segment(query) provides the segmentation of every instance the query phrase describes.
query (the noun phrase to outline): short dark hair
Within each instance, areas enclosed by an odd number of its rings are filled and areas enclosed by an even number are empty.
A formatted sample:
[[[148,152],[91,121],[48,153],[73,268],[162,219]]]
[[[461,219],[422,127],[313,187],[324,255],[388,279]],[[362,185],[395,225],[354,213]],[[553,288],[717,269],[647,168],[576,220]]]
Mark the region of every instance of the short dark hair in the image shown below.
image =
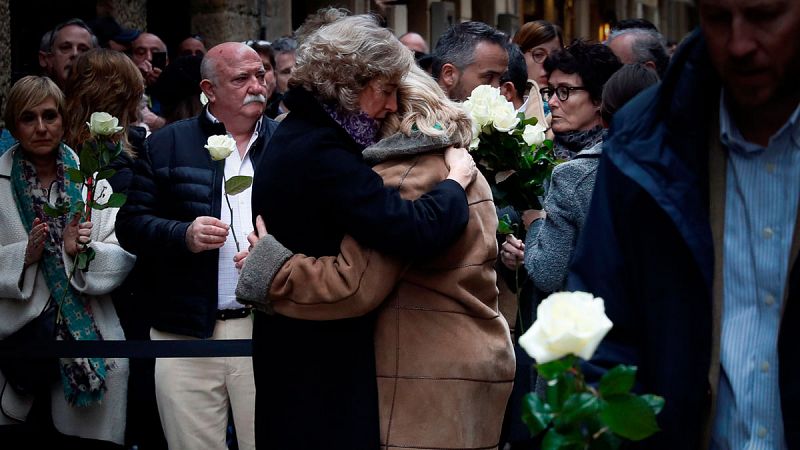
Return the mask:
[[[274,71],[276,65],[275,58],[275,53],[271,45],[268,41],[260,40],[249,40],[244,43],[257,52],[260,55],[266,55],[268,58]]]
[[[438,79],[443,65],[449,63],[462,70],[474,62],[474,51],[479,42],[489,42],[504,47],[508,40],[505,34],[482,22],[470,21],[454,25],[441,35],[433,52],[434,60],[431,68],[433,77]]]
[[[86,30],[90,34],[92,47],[97,49],[99,45],[98,39],[94,32],[83,20],[76,18],[72,18],[55,26],[52,31],[49,37],[49,42],[45,51],[45,52],[50,53],[52,52],[52,47],[59,32],[64,28],[68,26],[77,26]]]
[[[640,63],[625,65],[613,74],[607,81],[603,89],[602,97],[601,116],[606,123],[610,123],[614,113],[642,91],[647,88],[658,83],[659,79],[658,75],[650,68]]]
[[[298,44],[297,40],[293,38],[288,36],[284,36],[276,40],[272,44],[272,48],[276,54],[289,53],[293,53],[298,49]]]
[[[558,70],[567,74],[578,74],[581,78],[583,84],[594,103],[599,104],[602,97],[603,86],[610,76],[622,66],[621,62],[608,46],[597,43],[588,43],[583,40],[575,40],[571,45],[560,51],[551,54],[544,62],[544,67],[549,77],[553,71]]]
[[[657,31],[649,29],[639,28],[630,28],[613,31],[609,37],[607,45],[617,38],[623,35],[631,35],[635,37],[631,49],[636,58],[636,63],[643,63],[651,60],[655,65],[659,77],[663,77],[669,64],[670,58],[667,53],[666,42],[665,38]]]
[[[505,46],[508,53],[509,59],[507,70],[500,76],[500,83],[512,82],[516,90],[518,98],[522,99],[524,95],[527,83],[527,65],[523,54],[517,44],[510,43]]]

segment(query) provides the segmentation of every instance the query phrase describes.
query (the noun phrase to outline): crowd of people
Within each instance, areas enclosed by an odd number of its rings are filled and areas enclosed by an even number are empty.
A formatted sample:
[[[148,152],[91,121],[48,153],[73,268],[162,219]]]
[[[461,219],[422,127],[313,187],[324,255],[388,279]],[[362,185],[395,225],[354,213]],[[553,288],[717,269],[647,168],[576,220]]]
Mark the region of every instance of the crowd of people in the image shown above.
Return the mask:
[[[51,366],[35,365],[44,381],[31,390],[0,369],[0,446],[80,449],[531,449],[540,446],[521,419],[522,395],[543,390],[532,360],[515,342],[536,318],[536,305],[550,293],[578,289],[603,298],[614,327],[584,368],[592,383],[619,362],[638,366],[637,389],[663,396],[667,403],[658,418],[661,431],[637,446],[650,449],[800,449],[794,381],[800,373],[796,347],[800,234],[800,3],[783,0],[698,0],[701,27],[683,40],[673,54],[654,24],[641,19],[619,20],[606,42],[564,41],[558,25],[540,20],[523,24],[513,37],[479,21],[453,24],[431,48],[417,32],[397,37],[374,16],[322,8],[291,35],[273,41],[222,42],[208,49],[202,35],[187,36],[170,52],[157,34],[121,28],[113,19],[64,21],[42,37],[38,59],[43,72],[16,80],[4,106],[0,164],[0,338],[9,339],[48,315],[55,316],[52,340],[209,341],[252,340],[252,356],[160,357],[61,357]],[[466,149],[474,137],[473,121],[461,104],[482,84],[497,88],[519,114],[544,124],[557,161],[538,209],[497,208],[490,184]],[[90,161],[81,149],[96,135],[86,126],[97,111],[117,118],[119,153],[112,161]],[[125,193],[124,205],[95,210],[89,218],[53,207],[84,202],[87,182],[105,199]],[[82,163],[111,169],[90,182],[79,175]],[[508,236],[496,234],[500,217],[509,217],[518,231]],[[229,180],[252,182],[233,193]]]

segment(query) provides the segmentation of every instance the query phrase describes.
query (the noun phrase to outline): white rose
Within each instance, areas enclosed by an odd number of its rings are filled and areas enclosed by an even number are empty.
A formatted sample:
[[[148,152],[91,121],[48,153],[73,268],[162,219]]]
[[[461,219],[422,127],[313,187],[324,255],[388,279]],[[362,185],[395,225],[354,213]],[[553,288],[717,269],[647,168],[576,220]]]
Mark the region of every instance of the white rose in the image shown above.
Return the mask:
[[[490,123],[492,118],[491,113],[491,108],[500,94],[499,88],[495,88],[488,85],[479,85],[474,89],[469,97],[463,104],[464,107],[480,128]]]
[[[481,140],[477,137],[476,137],[472,139],[469,145],[469,150],[475,150],[479,147],[480,141]]]
[[[90,122],[86,122],[89,127],[90,131],[93,136],[110,136],[123,130],[123,127],[119,127],[117,118],[105,112],[93,112],[90,117]]]
[[[231,137],[227,135],[213,135],[208,138],[207,144],[204,146],[209,152],[212,159],[216,161],[226,159],[233,151],[237,149],[235,140]]]
[[[205,106],[209,101],[209,100],[203,91],[200,94],[200,101],[201,105]]]
[[[590,359],[600,342],[613,325],[604,312],[604,303],[602,298],[594,298],[591,294],[584,292],[559,292],[550,295],[537,307],[537,319],[529,330],[520,337],[519,343],[528,354],[540,364],[549,362],[570,354],[576,355],[586,360]]]
[[[541,124],[540,122],[535,125],[526,125],[523,131],[522,136],[527,145],[531,146],[535,145],[537,146],[542,144],[546,137],[545,135],[546,127]]]
[[[508,132],[514,129],[520,121],[517,112],[512,103],[507,101],[504,97],[501,97],[491,105],[491,111],[492,121],[494,128],[501,132]]]

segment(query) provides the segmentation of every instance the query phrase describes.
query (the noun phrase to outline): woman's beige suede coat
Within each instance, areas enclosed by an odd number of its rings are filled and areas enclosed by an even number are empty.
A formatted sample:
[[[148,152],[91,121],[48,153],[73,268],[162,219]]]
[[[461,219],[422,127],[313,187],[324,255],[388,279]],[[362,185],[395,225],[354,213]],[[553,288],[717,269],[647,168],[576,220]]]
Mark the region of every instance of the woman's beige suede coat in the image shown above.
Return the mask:
[[[312,320],[331,320],[363,315],[377,308],[375,343],[382,449],[497,449],[505,409],[514,378],[515,358],[507,322],[499,313],[495,271],[497,218],[489,184],[480,176],[465,190],[470,207],[470,219],[461,237],[444,253],[430,260],[409,262],[399,261],[363,247],[347,236],[337,257],[315,258],[291,254],[270,236],[259,241],[252,251],[243,270],[237,295],[245,303],[291,317]],[[405,199],[418,198],[449,175],[441,149],[444,143],[416,134],[411,138],[395,135],[366,150],[364,155],[388,186],[398,188]]]

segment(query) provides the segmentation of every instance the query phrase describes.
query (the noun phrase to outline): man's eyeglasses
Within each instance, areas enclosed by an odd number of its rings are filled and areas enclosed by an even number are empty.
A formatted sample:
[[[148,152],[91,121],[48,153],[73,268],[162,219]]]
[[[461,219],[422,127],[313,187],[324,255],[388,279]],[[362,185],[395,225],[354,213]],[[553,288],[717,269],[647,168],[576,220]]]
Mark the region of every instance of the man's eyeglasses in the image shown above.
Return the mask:
[[[536,48],[529,51],[534,62],[538,64],[542,64],[544,61],[549,55],[549,53],[545,50],[540,48]]]
[[[549,102],[553,95],[555,93],[559,100],[563,102],[568,100],[571,91],[581,90],[588,91],[588,89],[584,87],[580,86],[576,86],[576,87],[564,85],[560,85],[556,87],[550,86],[539,89],[544,101]]]

